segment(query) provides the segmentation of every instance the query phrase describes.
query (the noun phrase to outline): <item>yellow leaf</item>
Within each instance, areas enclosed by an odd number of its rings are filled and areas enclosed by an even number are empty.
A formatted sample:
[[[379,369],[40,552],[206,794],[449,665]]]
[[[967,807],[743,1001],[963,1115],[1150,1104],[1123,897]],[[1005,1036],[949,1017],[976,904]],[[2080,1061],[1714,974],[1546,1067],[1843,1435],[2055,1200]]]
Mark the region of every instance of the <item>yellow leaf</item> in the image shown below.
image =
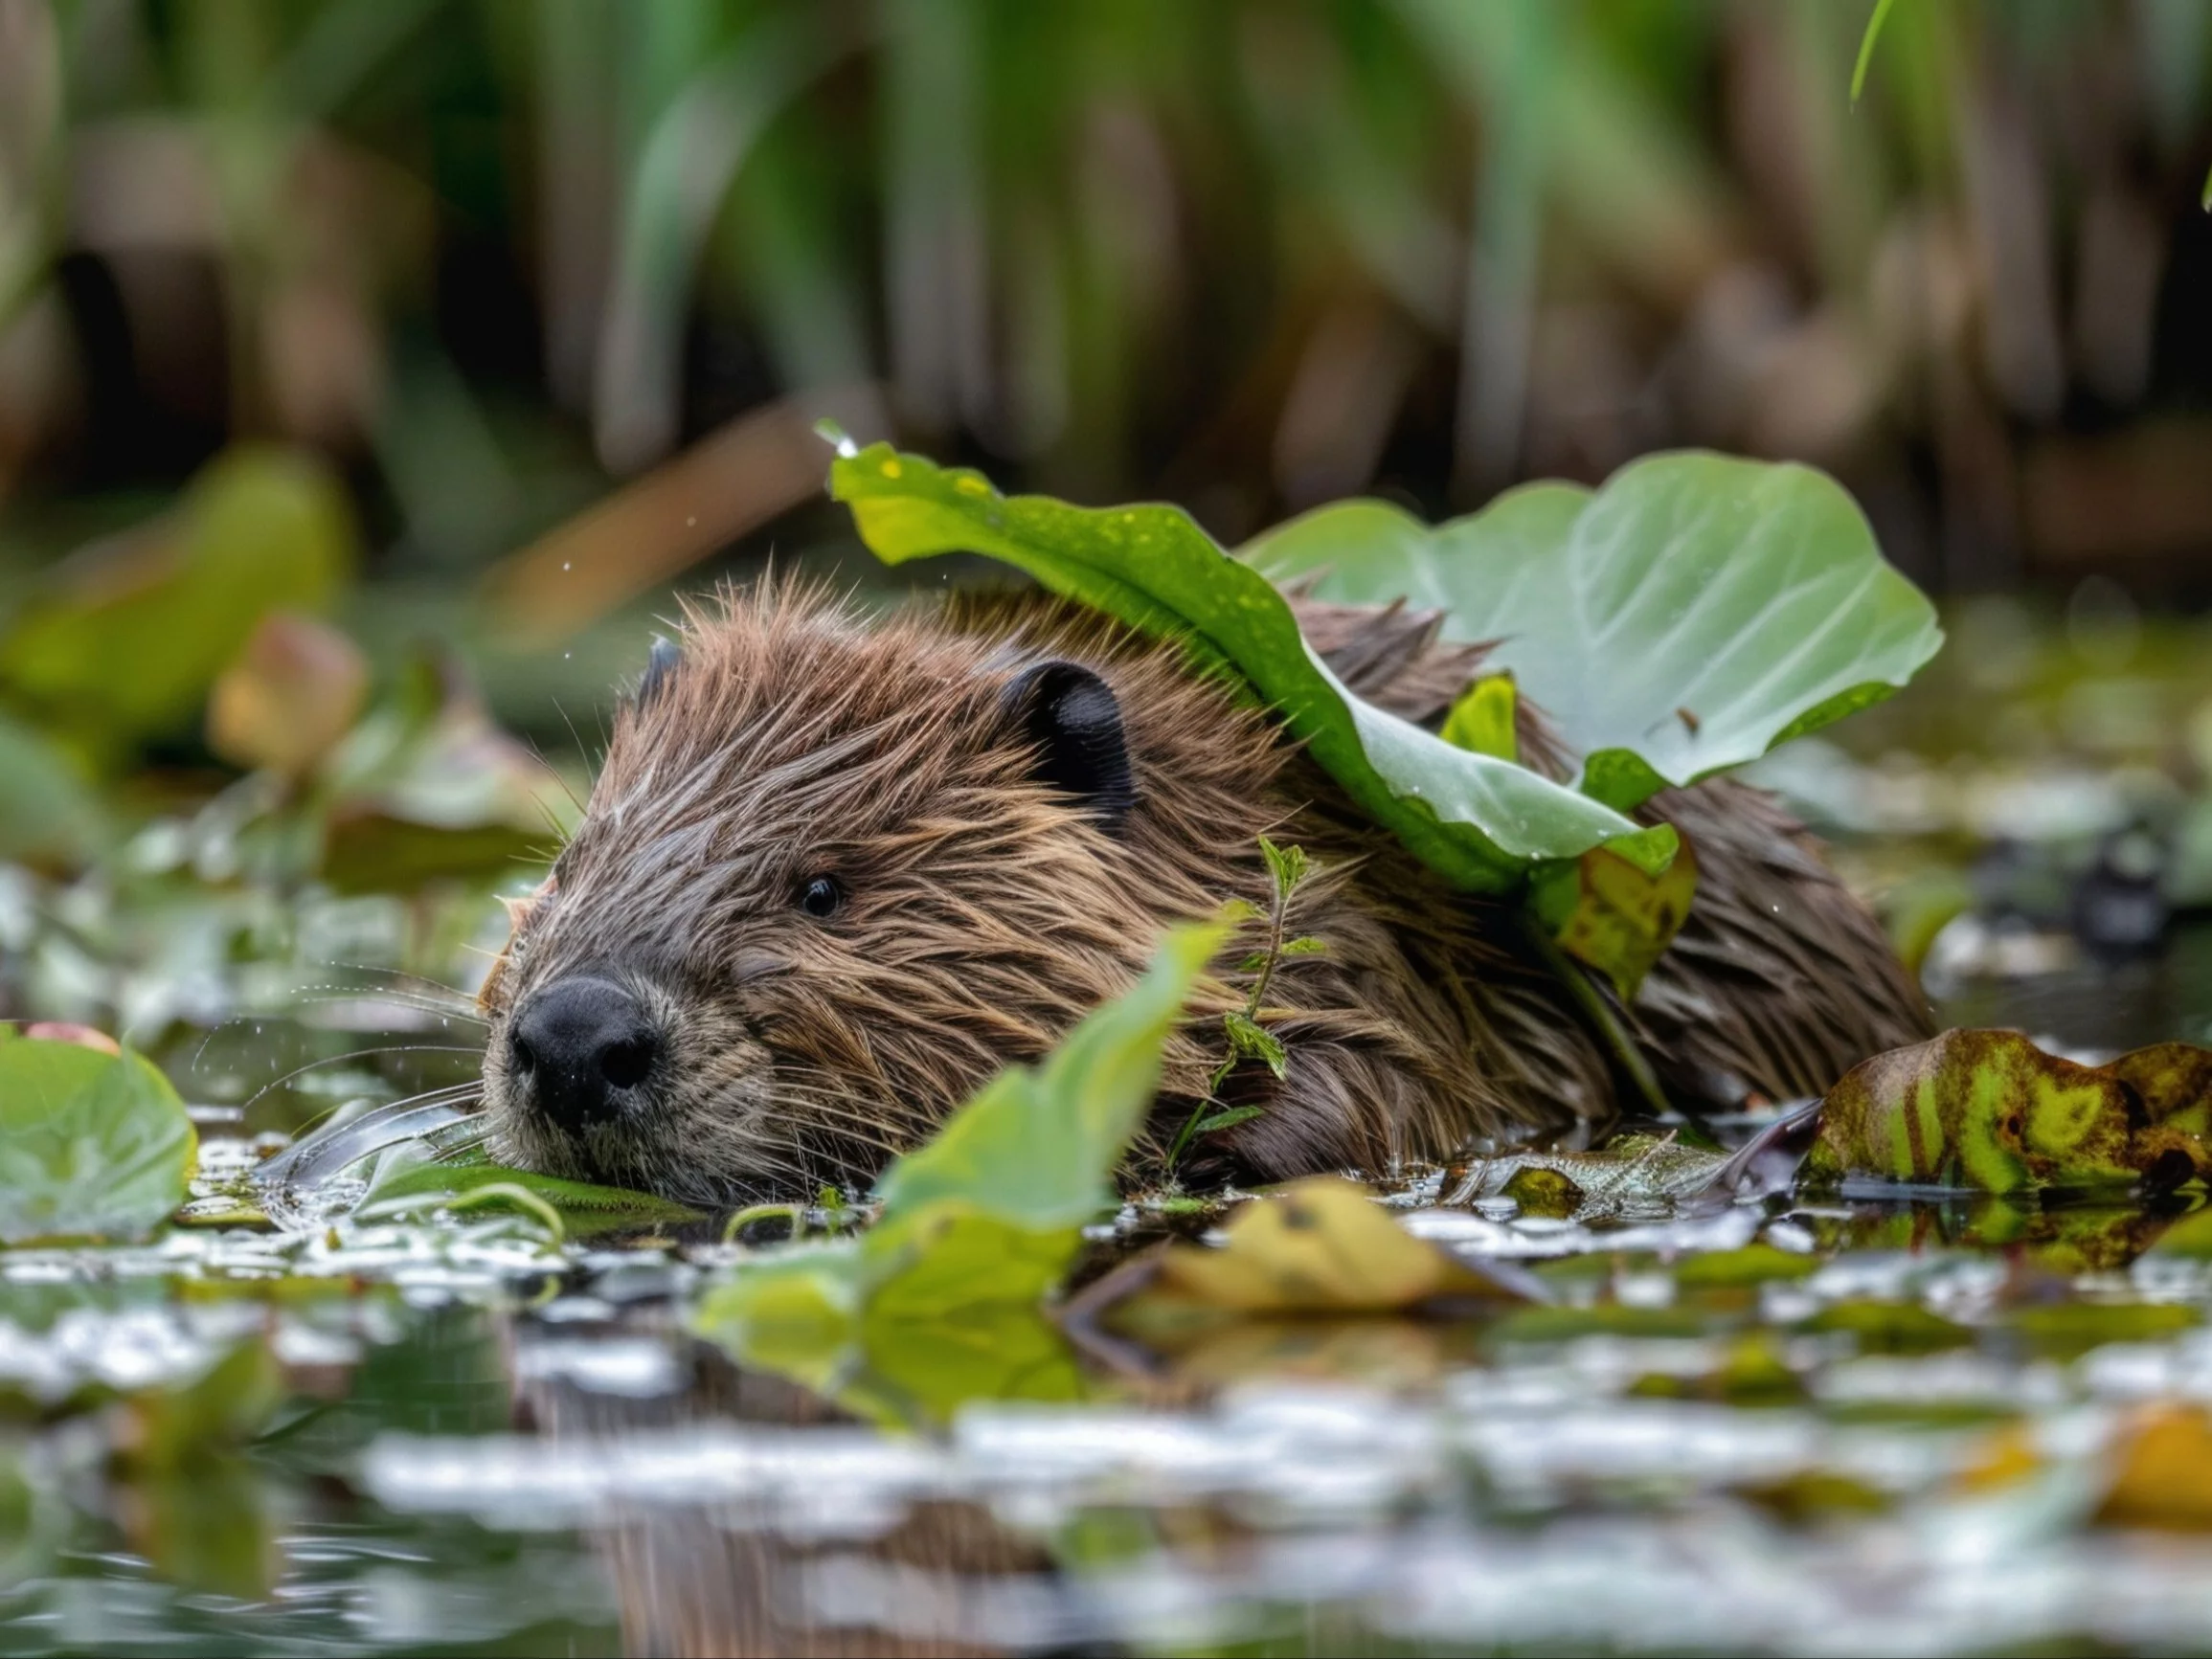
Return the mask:
[[[1630,1000],[1687,918],[1699,874],[1693,850],[1685,839],[1669,867],[1655,878],[1605,848],[1595,848],[1579,859],[1540,873],[1532,894],[1539,917],[1551,928],[1562,950],[1609,976],[1624,1002]]]
[[[1158,1288],[1224,1310],[1259,1313],[1379,1312],[1402,1309],[1442,1296],[1515,1297],[1521,1294],[1404,1229],[1357,1184],[1333,1177],[1297,1182],[1273,1197],[1249,1203],[1231,1218],[1221,1248],[1175,1245],[1162,1256]]]
[[[2117,1456],[2113,1480],[2093,1518],[2100,1524],[2184,1532],[2212,1532],[2212,1420],[2199,1407],[2168,1404],[2150,1407],[2131,1424]]]
[[[1481,678],[1470,684],[1450,709],[1438,735],[1457,748],[1509,761],[1518,761],[1517,714],[1517,687],[1509,673]]]

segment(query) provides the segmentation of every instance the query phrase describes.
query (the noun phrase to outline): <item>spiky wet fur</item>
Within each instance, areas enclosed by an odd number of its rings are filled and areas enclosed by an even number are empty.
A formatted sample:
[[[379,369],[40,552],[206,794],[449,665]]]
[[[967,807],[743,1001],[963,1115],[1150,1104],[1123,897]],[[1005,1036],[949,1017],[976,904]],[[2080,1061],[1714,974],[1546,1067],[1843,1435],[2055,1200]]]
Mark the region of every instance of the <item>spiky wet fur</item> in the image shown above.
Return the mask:
[[[1356,812],[1262,713],[1192,667],[1178,645],[1134,639],[1093,615],[1040,598],[958,599],[871,620],[805,587],[778,583],[687,614],[681,665],[621,710],[583,823],[487,984],[486,1097],[499,1155],[549,1172],[652,1189],[710,1206],[866,1181],[1007,1062],[1034,1059],[1141,971],[1162,928],[1238,898],[1266,903],[1260,834],[1303,846],[1320,870],[1299,891],[1291,924],[1327,948],[1280,962],[1260,1018],[1290,1051],[1285,1080],[1244,1065],[1224,1093],[1263,1112],[1201,1143],[1191,1177],[1258,1179],[1444,1155],[1475,1138],[1560,1134],[1611,1120],[1617,1107],[1611,1065],[1521,938],[1514,909],[1452,892]],[[1803,832],[1754,791],[1708,784],[1659,805],[1697,844],[1703,883],[1691,924],[1636,1002],[1643,1038],[1670,1085],[1708,1095],[1813,1092],[1864,1054],[1919,1036],[1926,1013],[1869,919],[1819,863]],[[645,999],[666,1032],[666,1062],[648,1109],[577,1137],[550,1127],[519,1101],[507,1068],[507,1014],[534,987],[581,969],[614,975]],[[1117,834],[1030,777],[1034,755],[1001,693],[1023,667],[1056,658],[1091,666],[1117,693],[1136,771],[1138,803]],[[1480,650],[1438,642],[1433,617],[1303,605],[1309,637],[1364,693],[1415,719],[1433,717],[1472,674]],[[1237,964],[1258,942],[1256,926],[1226,952],[1167,1054],[1159,1104],[1137,1160],[1156,1159],[1222,1055],[1217,1014],[1244,1000]],[[795,897],[816,874],[833,875],[847,897],[826,921],[804,914]],[[1556,771],[1560,760],[1533,714],[1523,725],[1528,752]]]

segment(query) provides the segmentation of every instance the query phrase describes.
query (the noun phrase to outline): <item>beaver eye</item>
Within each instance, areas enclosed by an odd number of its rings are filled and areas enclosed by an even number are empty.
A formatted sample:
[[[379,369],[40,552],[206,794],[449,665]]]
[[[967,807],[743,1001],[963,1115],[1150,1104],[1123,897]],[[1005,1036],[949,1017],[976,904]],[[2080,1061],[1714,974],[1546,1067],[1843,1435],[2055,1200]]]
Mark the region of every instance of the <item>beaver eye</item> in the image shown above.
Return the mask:
[[[805,882],[800,889],[798,900],[801,908],[815,918],[828,918],[839,908],[844,897],[843,889],[833,877],[819,875]]]

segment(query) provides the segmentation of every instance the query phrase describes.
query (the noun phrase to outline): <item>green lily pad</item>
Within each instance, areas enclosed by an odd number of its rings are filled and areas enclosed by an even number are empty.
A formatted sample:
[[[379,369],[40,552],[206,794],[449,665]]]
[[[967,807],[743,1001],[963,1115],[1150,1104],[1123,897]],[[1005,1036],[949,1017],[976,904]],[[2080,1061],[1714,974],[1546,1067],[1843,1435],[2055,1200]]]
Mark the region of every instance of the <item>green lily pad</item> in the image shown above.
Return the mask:
[[[1470,891],[1512,891],[1534,862],[1573,857],[1603,843],[1649,874],[1664,869],[1677,845],[1671,827],[1639,828],[1612,809],[1505,759],[1458,748],[1351,693],[1305,643],[1288,602],[1257,570],[1228,555],[1179,507],[1152,504],[1093,510],[1043,497],[1004,497],[976,472],[953,469],[878,444],[834,462],[831,494],[850,505],[863,540],[888,564],[960,549],[982,553],[1019,568],[1055,593],[1083,601],[1147,634],[1189,639],[1196,650],[1240,674],[1365,812],[1395,832],[1438,873]]]
[[[1545,482],[1508,492],[1481,512],[1431,528],[1396,507],[1368,500],[1318,508],[1243,548],[1243,561],[1275,581],[1311,580],[1319,597],[1348,603],[1410,602],[1444,611],[1447,638],[1498,642],[1490,661],[1548,714],[1584,760],[1583,789],[1624,811],[1667,785],[1681,786],[1756,758],[1776,745],[1889,696],[1938,650],[1943,637],[1928,599],[1884,560],[1863,514],[1836,482],[1805,466],[1686,452],[1653,456],[1623,466],[1598,491]]]
[[[1965,1029],[1871,1058],[1849,1072],[1830,1090],[1823,1104],[1819,1135],[1803,1168],[1808,1181],[1833,1183],[1853,1177],[2002,1193],[2047,1188],[2100,1188],[2137,1185],[2169,1188],[2212,1169],[2212,1150],[2188,1127],[2190,1114],[2203,1103],[2184,1094],[2190,1079],[2204,1077],[2187,1044],[2163,1044],[2094,1068],[2047,1054],[2018,1031]],[[2154,1112],[2137,1083],[2157,1101]]]
[[[1115,1203],[1111,1174],[1152,1105],[1163,1048],[1194,983],[1227,937],[1225,926],[1174,929],[1164,937],[1151,971],[1128,993],[1087,1018],[1041,1065],[1004,1070],[960,1109],[928,1145],[895,1162],[879,1182],[881,1219],[862,1237],[778,1251],[744,1265],[705,1295],[692,1327],[750,1364],[767,1366],[888,1420],[914,1421],[901,1404],[936,1421],[974,1391],[1056,1397],[1074,1375],[1056,1335],[1037,1341],[1036,1309],[1060,1281],[1081,1244],[1081,1229]],[[926,1352],[952,1365],[942,1374],[915,1358]]]
[[[136,1053],[112,1054],[69,1042],[8,1037],[0,1041],[0,1244],[65,1237],[136,1238],[158,1226],[184,1199],[196,1150],[196,1136],[184,1106],[161,1071]]]

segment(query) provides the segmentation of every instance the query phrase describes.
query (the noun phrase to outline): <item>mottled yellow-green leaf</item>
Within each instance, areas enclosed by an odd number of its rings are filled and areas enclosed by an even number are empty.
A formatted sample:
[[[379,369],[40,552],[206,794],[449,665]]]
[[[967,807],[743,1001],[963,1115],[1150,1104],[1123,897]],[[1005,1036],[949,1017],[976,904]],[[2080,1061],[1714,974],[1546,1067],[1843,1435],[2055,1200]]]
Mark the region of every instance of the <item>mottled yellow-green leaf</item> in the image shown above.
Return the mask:
[[[1688,917],[1699,873],[1692,846],[1684,840],[1670,866],[1655,878],[1604,848],[1593,849],[1577,860],[1543,866],[1533,882],[1532,898],[1538,916],[1569,954],[1605,974],[1624,1001],[1630,1001]]]
[[[2107,1064],[2102,1069],[2127,1083],[2141,1098],[2148,1122],[2201,1136],[2212,1129],[2212,1050],[2185,1042],[2170,1042],[2135,1050]]]
[[[2023,1035],[2010,1031],[1954,1030],[1925,1042],[1874,1057],[1847,1073],[1826,1096],[1819,1137],[1806,1162],[1807,1178],[1832,1181],[1855,1177],[2004,1193],[2041,1187],[2095,1187],[2133,1184],[2156,1162],[2166,1180],[2201,1164],[2201,1148],[2185,1134],[2156,1127],[2147,1137],[2144,1109],[2136,1091],[2112,1069],[2088,1066],[2044,1053]]]

